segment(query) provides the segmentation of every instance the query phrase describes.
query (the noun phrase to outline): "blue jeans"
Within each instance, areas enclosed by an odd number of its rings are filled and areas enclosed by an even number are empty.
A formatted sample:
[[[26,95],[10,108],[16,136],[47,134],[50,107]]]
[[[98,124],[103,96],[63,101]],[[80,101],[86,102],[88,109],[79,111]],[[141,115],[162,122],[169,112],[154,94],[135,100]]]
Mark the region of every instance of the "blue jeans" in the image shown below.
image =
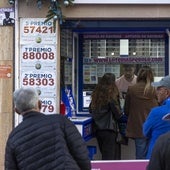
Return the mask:
[[[146,159],[146,156],[148,148],[148,139],[144,138],[136,138],[133,140],[135,140],[136,154],[136,159]]]

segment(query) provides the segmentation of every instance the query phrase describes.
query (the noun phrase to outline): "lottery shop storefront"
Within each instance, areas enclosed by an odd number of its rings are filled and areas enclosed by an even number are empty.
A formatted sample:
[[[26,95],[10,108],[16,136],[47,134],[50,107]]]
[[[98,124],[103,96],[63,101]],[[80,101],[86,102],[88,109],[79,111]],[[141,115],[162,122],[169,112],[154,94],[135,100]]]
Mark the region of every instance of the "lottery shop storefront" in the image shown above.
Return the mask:
[[[91,94],[100,79],[104,73],[109,72],[114,73],[118,77],[122,75],[122,64],[136,64],[136,74],[141,66],[148,65],[152,68],[154,72],[155,80],[158,80],[169,73],[169,26],[170,26],[168,22],[157,21],[157,24],[153,23],[156,21],[89,21],[79,20],[79,26],[75,26],[78,21],[66,21],[66,23],[61,26],[61,61],[63,61],[63,69],[61,72],[61,79],[64,83],[64,87],[71,85],[76,104],[76,111],[77,115],[89,116],[88,108],[91,100]],[[135,159],[135,152],[133,144],[129,143],[128,147],[122,147],[122,159]],[[160,28],[160,23],[164,23],[163,28]],[[96,143],[91,142],[95,146]],[[96,157],[100,159],[100,155]]]

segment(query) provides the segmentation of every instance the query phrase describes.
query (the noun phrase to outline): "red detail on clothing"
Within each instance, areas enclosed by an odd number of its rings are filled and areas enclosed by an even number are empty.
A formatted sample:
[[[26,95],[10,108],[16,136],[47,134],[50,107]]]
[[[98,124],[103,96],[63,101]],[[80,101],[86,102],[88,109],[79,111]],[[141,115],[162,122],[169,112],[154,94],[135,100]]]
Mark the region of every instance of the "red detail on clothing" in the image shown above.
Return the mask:
[[[60,114],[65,115],[66,108],[64,103],[61,101],[60,106]]]

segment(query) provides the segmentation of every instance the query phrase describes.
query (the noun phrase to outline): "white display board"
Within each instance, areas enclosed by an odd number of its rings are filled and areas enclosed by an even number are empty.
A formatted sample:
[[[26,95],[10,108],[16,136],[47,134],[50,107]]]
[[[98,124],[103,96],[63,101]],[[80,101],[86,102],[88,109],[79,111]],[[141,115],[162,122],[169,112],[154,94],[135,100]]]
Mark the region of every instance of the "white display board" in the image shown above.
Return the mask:
[[[41,112],[47,114],[56,113],[56,60],[57,56],[56,48],[57,42],[56,33],[53,32],[53,22],[49,21],[45,24],[45,18],[21,18],[20,21],[20,87],[25,87],[27,86],[34,87],[38,90],[40,98],[42,102],[42,107]]]

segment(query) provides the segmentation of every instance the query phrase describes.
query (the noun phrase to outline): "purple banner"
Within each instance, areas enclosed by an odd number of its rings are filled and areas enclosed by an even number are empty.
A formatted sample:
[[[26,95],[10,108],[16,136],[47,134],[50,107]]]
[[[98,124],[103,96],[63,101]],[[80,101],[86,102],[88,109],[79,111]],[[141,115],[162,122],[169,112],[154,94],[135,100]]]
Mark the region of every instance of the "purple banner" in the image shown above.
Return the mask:
[[[119,33],[121,34],[117,33],[108,33],[104,34],[105,33],[101,34],[85,34],[84,33],[83,38],[88,39],[111,39],[116,38],[120,39],[121,38],[128,39],[132,38],[141,39],[145,38],[143,39],[150,38],[148,39],[153,38],[165,38],[165,34],[163,33],[135,33],[137,34],[133,33]]]
[[[137,63],[139,64],[148,63],[160,63],[158,64],[162,63],[163,65],[164,61],[164,57],[117,57],[111,58],[107,57],[103,58],[92,58],[84,57],[83,60],[84,64],[90,64],[88,63],[93,64],[91,63],[98,64],[105,64],[120,63],[124,64],[131,63],[135,63],[133,64]]]
[[[123,160],[119,160],[121,161],[92,161],[92,170],[137,170],[135,169],[140,170],[146,170],[147,164],[148,164],[148,160],[125,160],[127,161]]]

